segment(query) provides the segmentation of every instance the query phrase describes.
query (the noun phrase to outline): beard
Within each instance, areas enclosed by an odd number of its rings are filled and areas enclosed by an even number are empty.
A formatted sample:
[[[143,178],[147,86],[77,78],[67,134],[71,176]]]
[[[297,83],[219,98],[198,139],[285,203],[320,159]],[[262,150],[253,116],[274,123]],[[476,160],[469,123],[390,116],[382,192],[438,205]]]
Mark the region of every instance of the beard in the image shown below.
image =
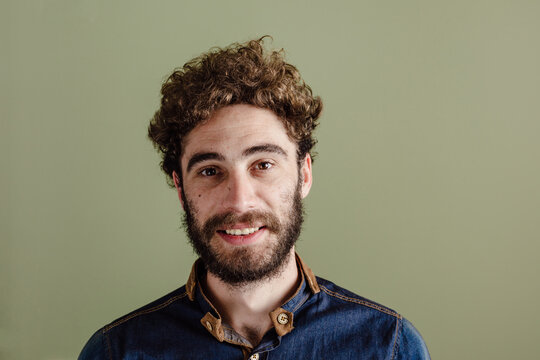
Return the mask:
[[[271,278],[279,274],[300,234],[303,218],[303,206],[301,196],[301,186],[299,182],[295,190],[282,201],[288,205],[288,209],[281,219],[271,211],[252,211],[240,215],[230,212],[214,215],[201,225],[198,224],[196,217],[197,212],[189,201],[185,201],[185,210],[183,221],[189,240],[195,251],[202,260],[207,270],[229,285],[240,286]],[[224,245],[222,240],[212,241],[217,235],[218,230],[237,223],[254,224],[264,224],[265,228],[269,233],[264,242],[255,246],[239,246],[233,249]],[[185,194],[181,194],[186,199]]]

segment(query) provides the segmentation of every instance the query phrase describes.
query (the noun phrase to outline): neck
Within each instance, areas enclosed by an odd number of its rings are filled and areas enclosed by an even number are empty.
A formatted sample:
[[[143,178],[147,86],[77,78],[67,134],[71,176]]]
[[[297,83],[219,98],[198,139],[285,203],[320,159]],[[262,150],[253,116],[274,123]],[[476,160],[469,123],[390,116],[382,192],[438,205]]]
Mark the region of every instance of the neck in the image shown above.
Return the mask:
[[[220,314],[223,320],[237,332],[251,342],[253,346],[259,343],[265,333],[272,328],[272,322],[269,313],[277,308],[294,293],[298,285],[299,275],[296,263],[294,247],[286,259],[282,269],[276,276],[253,283],[236,286],[225,283],[209,271],[206,277],[206,289],[210,300]]]

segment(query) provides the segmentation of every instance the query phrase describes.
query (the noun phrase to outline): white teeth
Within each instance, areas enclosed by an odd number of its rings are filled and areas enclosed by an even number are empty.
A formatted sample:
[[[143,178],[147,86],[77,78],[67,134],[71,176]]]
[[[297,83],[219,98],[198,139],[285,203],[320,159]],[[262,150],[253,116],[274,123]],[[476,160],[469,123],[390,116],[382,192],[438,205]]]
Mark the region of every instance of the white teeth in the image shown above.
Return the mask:
[[[225,233],[229,235],[248,235],[257,231],[260,228],[246,228],[242,229],[233,229],[225,230]]]

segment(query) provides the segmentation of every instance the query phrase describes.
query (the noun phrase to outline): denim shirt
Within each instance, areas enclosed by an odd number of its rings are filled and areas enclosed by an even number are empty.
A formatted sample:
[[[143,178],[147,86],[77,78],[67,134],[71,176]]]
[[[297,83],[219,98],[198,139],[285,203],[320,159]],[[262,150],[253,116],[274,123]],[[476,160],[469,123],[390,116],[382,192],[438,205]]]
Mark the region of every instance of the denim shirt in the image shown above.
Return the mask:
[[[91,337],[79,356],[79,360],[102,359],[205,359],[249,359],[253,360],[278,359],[430,359],[429,354],[423,339],[411,323],[393,310],[361,297],[313,274],[297,255],[297,263],[300,270],[301,282],[294,295],[281,306],[270,313],[274,327],[265,334],[260,343],[255,346],[222,321],[220,315],[203,293],[197,276],[204,271],[201,261],[197,261],[194,265],[188,281],[185,286],[113,322],[99,330]]]

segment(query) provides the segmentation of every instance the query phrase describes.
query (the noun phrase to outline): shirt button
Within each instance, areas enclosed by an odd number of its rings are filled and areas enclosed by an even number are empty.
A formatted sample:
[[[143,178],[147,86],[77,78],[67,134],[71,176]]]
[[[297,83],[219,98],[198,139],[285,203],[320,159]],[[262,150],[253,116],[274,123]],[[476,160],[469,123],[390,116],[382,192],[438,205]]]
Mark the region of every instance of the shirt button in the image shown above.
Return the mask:
[[[257,360],[259,359],[259,355],[260,354],[256,353],[252,355],[251,355],[249,359],[252,360]]]
[[[285,325],[289,322],[289,318],[287,314],[285,313],[280,313],[277,318],[278,323]]]
[[[208,321],[206,321],[206,326],[209,331],[212,331],[213,329],[213,328],[210,322]]]

